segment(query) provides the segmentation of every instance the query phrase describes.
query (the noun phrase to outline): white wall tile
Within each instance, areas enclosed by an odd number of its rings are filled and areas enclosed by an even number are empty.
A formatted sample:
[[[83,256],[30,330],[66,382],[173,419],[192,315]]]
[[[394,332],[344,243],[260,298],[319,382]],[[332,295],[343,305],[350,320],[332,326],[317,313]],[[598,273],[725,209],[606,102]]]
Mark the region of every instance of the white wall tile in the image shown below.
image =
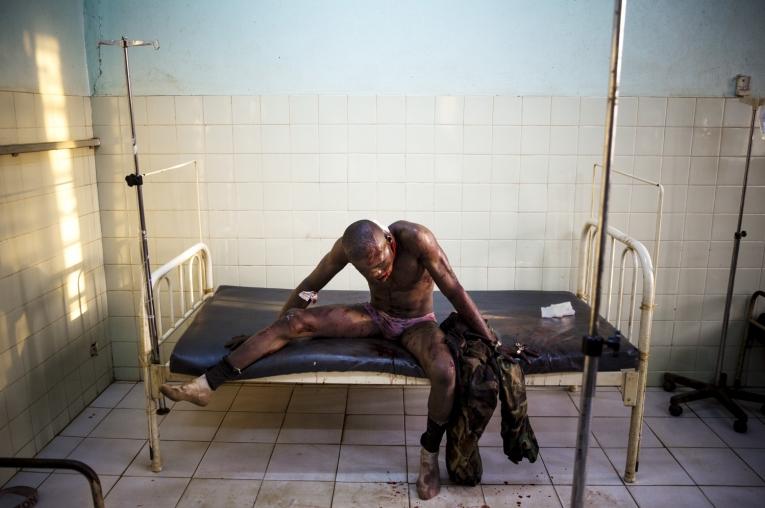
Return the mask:
[[[463,183],[485,183],[490,181],[492,164],[492,160],[490,156],[486,155],[465,155],[462,160],[463,163],[462,178]]]
[[[519,183],[524,184],[537,184],[547,182],[547,177],[549,161],[549,157],[536,155],[532,155],[528,156],[520,156],[520,164]]]
[[[576,155],[578,148],[578,126],[552,126],[550,129],[550,138],[549,153],[559,155]]]
[[[176,127],[177,145],[177,151],[183,153],[205,153],[205,145],[204,141],[205,137],[204,132],[204,127],[200,125],[179,125]]]
[[[665,125],[667,105],[667,98],[651,97],[639,97],[638,102],[638,126],[661,126]]]
[[[618,109],[617,116],[617,125],[622,126],[633,126],[637,125],[638,97],[619,97],[617,100]]]
[[[147,120],[149,125],[173,125],[176,123],[175,106],[175,101],[173,96],[149,96],[145,98],[146,104],[146,110]]]
[[[433,125],[419,125],[411,124],[406,126],[406,153],[434,153],[434,129]]]
[[[371,154],[377,152],[377,130],[375,125],[357,124],[352,124],[348,126],[348,151],[351,153],[366,153]]]
[[[377,103],[376,105],[377,100],[375,96],[348,96],[348,122],[352,124],[374,124],[377,120]]]
[[[436,96],[435,115],[435,124],[462,125],[464,117],[464,97],[460,96]]]
[[[525,125],[522,127],[521,138],[521,154],[534,155],[549,153],[550,141],[550,126],[529,126]]]
[[[14,93],[7,91],[0,91],[0,129],[15,129],[17,125],[16,122],[16,116],[14,106]],[[97,117],[98,119],[103,121],[104,117],[108,117],[106,110],[102,105],[100,100],[96,100],[94,105],[96,108],[93,115],[102,115]]]
[[[290,126],[286,125],[269,125],[261,125],[262,148],[263,153],[290,153]]]
[[[492,126],[470,125],[466,125],[464,129],[464,153],[469,154],[492,154]]]
[[[289,113],[289,100],[288,96],[260,96],[261,123],[266,124],[288,124],[290,116]]]
[[[205,125],[205,145],[207,153],[233,153],[232,135],[233,133],[231,125]]]
[[[545,126],[550,125],[551,99],[550,97],[523,97],[522,104],[522,125],[532,125]]]
[[[314,124],[300,125],[290,125],[290,148],[292,153],[299,154],[314,154],[319,152],[319,130],[318,126]]]
[[[233,153],[248,153],[250,154],[262,152],[262,136],[261,127],[258,125],[232,125],[233,141]]]
[[[724,108],[723,127],[749,127],[751,120],[751,116],[752,108],[737,98],[726,98],[724,101]]]
[[[289,96],[290,116],[290,122],[293,124],[318,124],[319,113],[318,98],[316,95],[304,95],[302,96]]]
[[[230,96],[204,96],[203,100],[204,110],[204,116],[205,124],[209,125],[214,124],[232,124],[232,113],[231,108],[232,102]]]
[[[265,154],[261,156],[262,172],[262,182],[284,182],[291,181],[291,156],[280,154]]]
[[[464,148],[463,144],[464,136],[464,130],[462,125],[436,125],[434,128],[434,148],[435,152],[440,154],[459,153],[463,153]]]
[[[517,154],[521,153],[521,131],[522,127],[518,126],[501,126],[495,125],[492,130],[493,139],[492,142],[492,149],[494,154]]]
[[[667,108],[666,125],[674,127],[688,127],[694,125],[694,115],[696,107],[696,98],[669,98]]]
[[[405,182],[406,168],[405,157],[400,155],[379,155],[377,158],[377,172],[378,180],[382,182]]]
[[[522,121],[522,98],[518,96],[495,96],[493,102],[493,121],[494,125],[521,125]]]
[[[602,155],[602,148],[604,140],[604,130],[602,127],[588,126],[581,126],[579,129],[579,142],[578,153],[581,155],[590,154],[595,155],[599,154]]]
[[[662,154],[665,129],[662,127],[637,127],[635,135],[635,155],[657,155]]]
[[[434,157],[429,154],[415,154],[413,155],[408,155],[405,162],[406,166],[406,180],[409,182],[429,183],[434,181]]]
[[[406,123],[413,124],[432,124],[435,120],[435,97],[429,96],[406,96]]]
[[[694,122],[694,126],[699,127],[721,127],[723,123],[723,115],[724,99],[720,98],[700,98],[696,100],[696,105]]]
[[[606,109],[607,102],[605,98],[597,97],[582,97],[580,105],[580,125],[605,125]]]
[[[319,123],[324,124],[343,124],[348,122],[347,96],[342,95],[334,96],[323,95],[319,97]]]
[[[551,97],[551,109],[550,124],[558,126],[579,126],[580,101],[580,97]]]
[[[402,96],[377,96],[377,124],[400,124],[405,122],[406,118],[406,99]]]
[[[493,96],[466,96],[464,110],[464,125],[492,125],[493,101]]]
[[[388,154],[399,153],[404,153],[406,144],[406,130],[404,125],[382,125],[378,124],[376,136],[377,138],[377,147],[378,153],[384,153]]]
[[[256,96],[232,96],[232,122],[235,124],[257,124],[261,122],[261,114],[260,97]]]

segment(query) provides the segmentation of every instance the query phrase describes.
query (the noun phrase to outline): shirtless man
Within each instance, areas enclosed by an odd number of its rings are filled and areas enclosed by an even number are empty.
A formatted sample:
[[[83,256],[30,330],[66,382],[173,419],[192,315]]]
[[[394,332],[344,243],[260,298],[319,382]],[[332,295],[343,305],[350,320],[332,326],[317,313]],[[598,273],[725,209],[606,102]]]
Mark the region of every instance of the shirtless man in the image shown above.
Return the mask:
[[[172,400],[186,400],[199,405],[207,405],[214,389],[227,380],[236,378],[239,373],[255,361],[282,348],[292,339],[318,336],[341,337],[368,337],[381,335],[390,340],[398,340],[417,359],[431,382],[428,404],[427,428],[421,438],[420,472],[417,482],[418,496],[427,500],[439,492],[438,450],[452,407],[455,385],[455,365],[433,312],[434,282],[475,332],[491,340],[492,335],[474,303],[460,284],[447,259],[432,233],[424,226],[405,221],[398,221],[386,228],[373,221],[361,220],[350,225],[312,272],[294,289],[275,322],[249,338],[205,374],[182,386],[162,385],[161,392]],[[301,298],[300,293],[306,291],[318,292],[350,262],[368,281],[371,297],[370,303],[355,305],[330,305],[307,308],[310,302]]]

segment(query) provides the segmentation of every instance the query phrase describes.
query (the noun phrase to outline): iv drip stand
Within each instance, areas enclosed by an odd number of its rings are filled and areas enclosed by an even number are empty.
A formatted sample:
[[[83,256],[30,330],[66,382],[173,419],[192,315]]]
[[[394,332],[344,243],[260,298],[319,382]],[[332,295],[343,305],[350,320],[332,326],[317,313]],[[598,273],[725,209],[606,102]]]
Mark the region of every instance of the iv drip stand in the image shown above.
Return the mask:
[[[582,508],[584,499],[587,473],[587,456],[589,444],[592,401],[595,392],[599,358],[605,345],[618,351],[619,335],[605,340],[598,335],[598,321],[601,296],[600,292],[604,261],[603,252],[606,240],[608,205],[611,167],[613,160],[613,143],[616,127],[618,87],[620,72],[620,58],[622,43],[626,0],[615,0],[610,61],[608,100],[606,112],[605,135],[603,162],[603,178],[601,190],[599,226],[595,251],[596,273],[589,325],[589,334],[583,338],[582,346],[585,357],[577,436],[577,444],[575,453],[574,476],[571,497],[571,507]]]

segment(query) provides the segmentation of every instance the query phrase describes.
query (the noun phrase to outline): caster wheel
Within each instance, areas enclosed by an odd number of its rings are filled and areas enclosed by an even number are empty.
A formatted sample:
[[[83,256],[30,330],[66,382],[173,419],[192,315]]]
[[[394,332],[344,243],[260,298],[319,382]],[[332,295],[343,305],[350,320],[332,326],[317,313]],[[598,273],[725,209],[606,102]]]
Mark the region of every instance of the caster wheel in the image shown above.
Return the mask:
[[[673,381],[665,380],[663,384],[663,389],[668,392],[671,392],[675,391],[676,387],[676,383]]]
[[[738,433],[746,433],[747,431],[747,422],[745,421],[739,420],[735,420],[733,426],[734,430]]]
[[[669,413],[673,416],[677,417],[681,415],[683,413],[683,409],[682,406],[675,404],[670,404],[669,409]]]

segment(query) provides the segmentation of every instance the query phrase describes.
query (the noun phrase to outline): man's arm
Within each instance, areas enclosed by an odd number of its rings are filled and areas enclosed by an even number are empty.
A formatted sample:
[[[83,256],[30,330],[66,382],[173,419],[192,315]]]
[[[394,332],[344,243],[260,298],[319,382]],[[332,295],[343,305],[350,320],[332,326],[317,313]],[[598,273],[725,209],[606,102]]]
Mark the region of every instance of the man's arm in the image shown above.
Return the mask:
[[[415,240],[420,250],[421,260],[433,279],[436,285],[452,304],[456,310],[468,324],[473,331],[485,337],[490,341],[494,343],[494,337],[473,301],[459,282],[445,254],[432,233],[426,228],[419,226]]]
[[[346,266],[348,260],[342,245],[342,240],[338,239],[333,246],[329,253],[325,255],[311,273],[294,289],[285,303],[280,313],[281,318],[289,309],[296,308],[306,308],[310,302],[303,299],[298,294],[303,291],[311,291],[318,292],[338,273]]]

